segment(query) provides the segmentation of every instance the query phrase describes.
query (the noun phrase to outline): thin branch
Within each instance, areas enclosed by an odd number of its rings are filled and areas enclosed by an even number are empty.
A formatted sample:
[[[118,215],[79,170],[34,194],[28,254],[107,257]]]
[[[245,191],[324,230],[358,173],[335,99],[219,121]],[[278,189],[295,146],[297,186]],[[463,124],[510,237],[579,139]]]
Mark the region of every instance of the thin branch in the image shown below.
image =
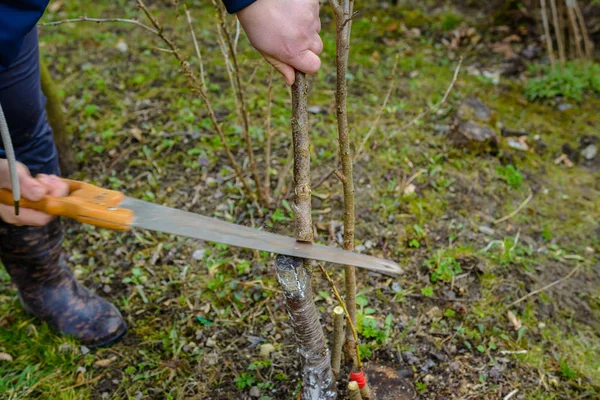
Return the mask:
[[[144,24],[137,20],[132,19],[116,18],[92,18],[85,16],[57,21],[39,23],[38,26],[47,26],[60,25],[69,23],[86,22],[94,22],[98,23],[111,22],[116,22],[133,24],[138,26],[154,34],[154,35],[158,35],[160,33],[158,31],[149,26]]]
[[[548,54],[551,64],[552,68],[554,68],[556,63],[550,30],[547,11],[546,4],[546,0],[540,0],[542,20],[543,24],[544,32]]]
[[[531,190],[528,196],[514,211],[507,215],[499,219],[493,221],[494,225],[505,221],[511,218],[521,211],[533,198],[533,193]]]
[[[399,55],[396,55],[394,65],[391,74],[391,81],[387,92],[383,102],[381,106],[376,115],[375,121],[372,123],[371,127],[361,143],[357,149],[354,156],[354,160],[358,159],[365,145],[376,130],[379,125],[380,119],[384,112],[390,97],[395,87],[395,80],[398,62]]]
[[[156,31],[156,35],[172,50],[175,57],[180,64],[187,78],[193,92],[197,93],[203,100],[213,126],[217,132],[223,145],[224,149],[231,164],[238,178],[241,182],[247,195],[253,200],[255,196],[243,174],[241,168],[237,162],[230,148],[223,130],[218,120],[207,93],[203,88],[201,83],[198,78],[191,69],[188,62],[183,58],[174,42],[164,35],[162,26],[150,12],[142,0],[136,0],[139,7],[151,22]]]
[[[204,69],[203,61],[199,45],[194,30],[190,13],[186,5],[184,3],[184,9],[187,19],[187,21],[190,31],[194,45],[197,57],[198,57],[200,73],[200,79],[202,83],[202,87],[204,91],[207,91]]]
[[[581,26],[582,36],[583,34],[586,57],[589,60],[591,60],[593,56],[593,50],[594,44],[590,38],[589,34],[583,14],[577,0],[573,0],[575,12]]]
[[[554,28],[557,42],[558,46],[560,63],[561,67],[561,71],[564,67],[565,61],[566,59],[563,35],[559,21],[557,8],[556,4],[556,0],[550,0],[551,9]]]
[[[438,103],[417,115],[415,118],[408,123],[400,127],[399,129],[389,136],[391,138],[400,132],[406,129],[415,124],[426,115],[429,113],[433,113],[438,111],[442,105],[446,102],[448,97],[455,85],[461,69],[463,58],[461,57],[458,64],[456,68],[452,79],[442,98]]]
[[[250,133],[250,127],[249,114],[247,108],[245,96],[245,89],[240,77],[241,75],[234,42],[228,28],[225,18],[226,11],[223,5],[220,1],[213,0],[213,4],[217,9],[220,27],[219,31],[220,39],[224,41],[227,46],[232,63],[233,70],[229,72],[231,81],[235,80],[235,84],[232,83],[232,88],[236,97],[236,104],[238,108],[238,114],[242,123],[242,133],[244,137],[246,145],[246,150],[248,154],[250,170],[256,185],[256,191],[260,201],[266,204],[266,200],[263,191],[262,182],[259,176],[255,160]],[[223,48],[224,57],[227,51]]]
[[[552,287],[557,285],[569,279],[577,272],[582,268],[583,264],[579,264],[574,268],[565,276],[539,289],[533,291],[513,302],[508,305],[509,308],[537,294],[547,290]]]
[[[265,155],[265,168],[264,187],[266,194],[267,198],[271,198],[271,183],[270,179],[271,161],[271,149],[273,134],[271,120],[272,115],[271,108],[272,110],[273,92],[273,74],[274,68],[270,66],[268,81],[267,107],[266,114],[266,122],[265,122],[267,133],[267,137]]]
[[[573,33],[575,46],[578,59],[584,59],[584,55],[582,45],[581,43],[583,39],[579,30],[579,26],[575,14],[573,7],[573,3],[569,1],[566,1],[567,16]]]
[[[335,284],[326,270],[322,264],[319,264],[319,267],[322,273],[328,282],[336,298],[344,310],[345,315],[353,337],[354,338],[357,363],[357,366],[362,372],[363,368],[360,353],[359,343],[360,343],[355,325],[350,316],[347,309],[346,305],[339,292]]]

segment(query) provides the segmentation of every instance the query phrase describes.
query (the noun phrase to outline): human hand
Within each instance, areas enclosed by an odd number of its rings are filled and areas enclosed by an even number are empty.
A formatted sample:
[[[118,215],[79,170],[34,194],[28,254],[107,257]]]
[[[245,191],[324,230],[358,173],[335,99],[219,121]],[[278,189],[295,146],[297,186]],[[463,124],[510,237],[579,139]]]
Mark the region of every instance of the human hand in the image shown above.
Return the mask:
[[[258,0],[237,13],[240,22],[246,32],[251,43],[275,69],[283,75],[287,84],[292,85],[295,80],[295,69],[310,74],[317,72],[320,67],[321,62],[318,56],[323,51],[323,43],[319,35],[321,27],[319,16],[319,0]]]
[[[63,197],[69,195],[69,186],[59,178],[53,175],[39,175],[35,178],[32,177],[27,167],[20,163],[17,163],[17,169],[21,192],[23,198],[33,201],[38,201],[47,196]],[[49,223],[55,217],[50,215],[26,208],[21,208],[19,216],[15,216],[15,211],[13,206],[0,205],[0,219],[10,224],[15,225],[43,226]],[[0,159],[0,189],[11,189],[11,185],[7,159]]]

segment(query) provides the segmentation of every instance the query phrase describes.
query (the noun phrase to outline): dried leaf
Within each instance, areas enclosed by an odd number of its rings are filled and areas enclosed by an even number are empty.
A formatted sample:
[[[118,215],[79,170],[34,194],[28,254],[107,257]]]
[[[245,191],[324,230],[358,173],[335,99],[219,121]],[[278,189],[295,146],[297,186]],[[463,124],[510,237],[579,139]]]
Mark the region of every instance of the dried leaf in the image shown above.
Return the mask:
[[[508,311],[507,316],[508,319],[513,326],[514,330],[517,331],[522,327],[522,323],[515,315],[512,311]]]
[[[83,384],[85,380],[84,373],[80,372],[76,375],[75,385],[78,386]]]
[[[134,127],[130,129],[131,136],[132,135],[138,142],[142,142],[143,140],[142,133],[141,129],[137,128],[138,127]]]
[[[108,359],[97,360],[94,364],[95,366],[100,367],[107,367],[111,365],[116,359],[116,357],[112,357]]]
[[[13,361],[13,357],[9,354],[8,353],[0,352],[0,361],[6,361],[11,362]]]

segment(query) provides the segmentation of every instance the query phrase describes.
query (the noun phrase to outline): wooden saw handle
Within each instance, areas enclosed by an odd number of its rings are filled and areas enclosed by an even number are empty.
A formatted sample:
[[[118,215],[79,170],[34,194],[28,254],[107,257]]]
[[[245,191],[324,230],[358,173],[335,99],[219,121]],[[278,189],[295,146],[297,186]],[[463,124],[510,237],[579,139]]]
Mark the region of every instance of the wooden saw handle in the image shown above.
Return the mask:
[[[123,193],[98,187],[94,185],[79,181],[63,179],[69,186],[69,195],[65,197],[57,197],[47,196],[39,201],[32,201],[25,199],[20,200],[21,207],[35,210],[52,215],[70,218],[80,222],[108,229],[124,231],[130,229],[134,216],[133,211],[118,206],[125,197]],[[14,202],[11,190],[0,189],[0,204],[12,206]]]

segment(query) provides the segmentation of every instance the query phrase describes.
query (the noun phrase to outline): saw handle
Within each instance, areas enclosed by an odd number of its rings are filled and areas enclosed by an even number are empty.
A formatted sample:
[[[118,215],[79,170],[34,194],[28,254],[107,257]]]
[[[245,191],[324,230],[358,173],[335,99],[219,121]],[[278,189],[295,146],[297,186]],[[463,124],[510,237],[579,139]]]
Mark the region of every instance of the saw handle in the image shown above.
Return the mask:
[[[125,197],[121,192],[101,188],[81,181],[62,179],[69,187],[69,195],[65,197],[57,197],[47,196],[39,201],[32,201],[22,198],[20,202],[21,207],[35,210],[52,215],[70,218],[80,222],[108,229],[124,231],[130,229],[134,216],[133,211],[118,206]],[[6,189],[0,189],[0,204],[12,206],[14,204],[12,192]]]

